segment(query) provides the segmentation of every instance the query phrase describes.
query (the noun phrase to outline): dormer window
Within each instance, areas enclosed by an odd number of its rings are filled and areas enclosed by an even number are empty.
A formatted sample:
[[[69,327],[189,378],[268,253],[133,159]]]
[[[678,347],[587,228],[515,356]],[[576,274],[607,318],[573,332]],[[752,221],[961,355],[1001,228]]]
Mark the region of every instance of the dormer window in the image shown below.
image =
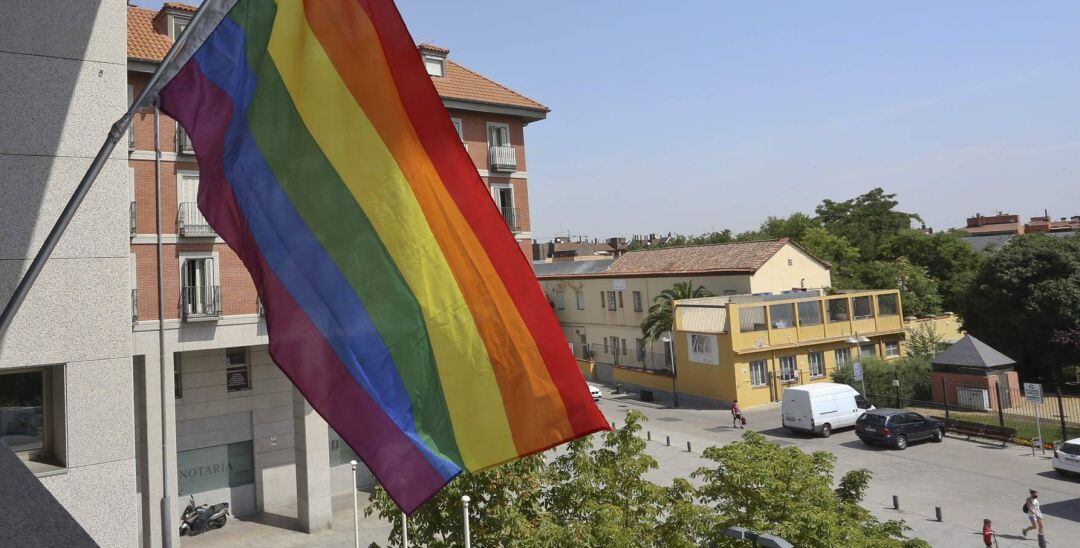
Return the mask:
[[[440,57],[428,55],[424,55],[424,64],[427,72],[430,76],[437,77],[444,77],[444,59]]]
[[[175,41],[181,36],[186,27],[190,23],[190,18],[186,17],[180,17],[172,14],[169,18],[169,30],[170,38]]]

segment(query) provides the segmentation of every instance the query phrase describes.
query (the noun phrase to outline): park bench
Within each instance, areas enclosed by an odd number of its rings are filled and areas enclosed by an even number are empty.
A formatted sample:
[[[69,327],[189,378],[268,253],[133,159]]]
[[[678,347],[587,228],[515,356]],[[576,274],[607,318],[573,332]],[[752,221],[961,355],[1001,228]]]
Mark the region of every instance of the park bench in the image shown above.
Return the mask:
[[[980,437],[1002,441],[1009,441],[1014,439],[1017,431],[1015,428],[1003,427],[996,425],[966,421],[955,419],[948,419],[941,417],[932,417],[942,422],[945,426],[947,432],[965,435],[970,439],[972,437]]]

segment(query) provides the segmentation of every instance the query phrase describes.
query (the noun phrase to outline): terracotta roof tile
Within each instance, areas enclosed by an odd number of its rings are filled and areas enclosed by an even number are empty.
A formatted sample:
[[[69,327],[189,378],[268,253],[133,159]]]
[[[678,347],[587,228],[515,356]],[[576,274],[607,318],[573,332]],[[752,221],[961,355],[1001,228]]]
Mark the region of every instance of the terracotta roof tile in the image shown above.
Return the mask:
[[[445,60],[444,77],[433,77],[432,79],[441,98],[495,105],[516,107],[543,112],[550,111],[546,106],[485,77],[450,60]],[[132,59],[151,61],[161,61],[173,43],[168,36],[157,33],[154,28],[153,21],[159,12],[128,5],[128,57]],[[187,11],[194,11],[198,8],[185,4],[168,2],[163,7]],[[422,44],[417,48],[423,48],[436,53],[448,54],[449,50],[430,44]]]
[[[422,43],[417,46],[419,50],[423,51],[427,51],[438,54],[445,55],[449,54],[449,49],[444,48],[433,44],[427,43]]]
[[[127,13],[128,36],[127,41],[128,57],[132,59],[155,61],[159,61],[164,58],[172,44],[172,40],[167,36],[156,32],[153,25],[153,21],[158,11],[129,6]]]
[[[445,60],[444,77],[433,77],[432,79],[439,94],[445,99],[454,99],[487,104],[511,106],[544,112],[550,111],[547,107],[531,99],[450,60]]]
[[[755,272],[790,241],[784,239],[695,246],[677,247],[627,252],[613,263],[605,274],[694,273],[723,272]]]

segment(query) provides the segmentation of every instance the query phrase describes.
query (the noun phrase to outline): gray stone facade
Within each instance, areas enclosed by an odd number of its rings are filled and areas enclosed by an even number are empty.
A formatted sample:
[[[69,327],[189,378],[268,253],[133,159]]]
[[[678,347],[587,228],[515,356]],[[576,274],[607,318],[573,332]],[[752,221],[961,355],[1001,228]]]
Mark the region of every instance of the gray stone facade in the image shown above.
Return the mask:
[[[0,345],[0,384],[6,375],[39,370],[45,377],[45,451],[27,464],[95,540],[103,546],[138,546],[138,523],[132,519],[101,519],[102,507],[114,515],[136,516],[136,462],[134,438],[134,389],[129,316],[126,159],[121,148],[112,155]],[[0,302],[6,302],[114,122],[126,108],[126,4],[119,0],[15,0],[4,3],[0,20],[0,188]]]

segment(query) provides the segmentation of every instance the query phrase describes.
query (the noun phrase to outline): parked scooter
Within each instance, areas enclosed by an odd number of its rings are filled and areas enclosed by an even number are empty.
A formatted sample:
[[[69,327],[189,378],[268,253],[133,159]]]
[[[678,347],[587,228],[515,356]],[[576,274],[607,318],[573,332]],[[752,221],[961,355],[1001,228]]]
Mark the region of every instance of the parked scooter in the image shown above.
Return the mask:
[[[221,503],[211,506],[204,504],[196,507],[193,496],[189,496],[189,503],[181,514],[180,536],[194,536],[209,530],[221,528],[225,525],[229,514],[229,503]]]

